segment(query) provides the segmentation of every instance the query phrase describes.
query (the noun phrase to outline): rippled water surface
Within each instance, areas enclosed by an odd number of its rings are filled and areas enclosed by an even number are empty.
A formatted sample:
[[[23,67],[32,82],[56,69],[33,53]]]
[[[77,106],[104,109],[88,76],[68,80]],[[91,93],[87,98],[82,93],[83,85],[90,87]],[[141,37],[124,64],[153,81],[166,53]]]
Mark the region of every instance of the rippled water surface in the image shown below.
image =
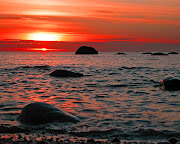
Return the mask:
[[[129,139],[142,139],[147,136],[150,139],[156,138],[161,139],[174,135],[179,135],[180,129],[180,91],[167,91],[159,89],[158,82],[167,77],[174,77],[180,79],[180,55],[158,56],[144,55],[141,53],[127,53],[127,55],[115,55],[115,53],[101,53],[97,55],[76,55],[73,53],[55,53],[51,52],[47,53],[23,52],[0,52],[0,74],[1,78],[0,89],[0,124],[8,124],[22,127],[16,122],[16,118],[24,106],[33,102],[46,102],[66,111],[80,118],[81,122],[74,124],[61,124],[57,123],[45,125],[49,129],[64,129],[73,135],[80,136],[103,138],[110,137],[117,137]],[[48,74],[55,69],[63,69],[91,76],[86,76],[78,78],[60,78],[52,77]]]

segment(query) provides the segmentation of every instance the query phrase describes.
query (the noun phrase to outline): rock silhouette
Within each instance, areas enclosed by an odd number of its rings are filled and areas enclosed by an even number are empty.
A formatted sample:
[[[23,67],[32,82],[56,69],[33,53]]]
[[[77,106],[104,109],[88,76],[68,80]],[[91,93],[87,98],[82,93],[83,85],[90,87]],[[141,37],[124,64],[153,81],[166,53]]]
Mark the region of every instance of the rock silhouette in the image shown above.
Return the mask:
[[[72,122],[74,123],[79,121],[79,119],[51,105],[46,103],[36,102],[37,103],[32,103],[27,105],[22,109],[21,113],[18,117],[17,119],[19,122],[28,124],[33,125],[43,124],[53,122]]]
[[[52,72],[49,74],[50,76],[59,77],[78,77],[85,76],[83,74],[79,73],[77,73],[65,70],[59,70],[61,69],[57,70],[56,70]]]
[[[170,91],[179,91],[180,89],[180,80],[172,78],[173,77],[169,77],[163,80],[161,80],[160,85],[161,89],[164,89]]]
[[[167,54],[178,54],[180,53],[174,52],[170,52]]]
[[[120,52],[118,52],[117,55],[126,55],[126,53]]]
[[[41,69],[49,69],[51,67],[48,65],[41,65],[39,66],[35,66],[32,68]]]
[[[159,53],[153,53],[150,55],[167,55],[169,54]]]
[[[93,48],[94,47],[85,46],[81,46],[76,52],[75,54],[98,54],[98,51]]]

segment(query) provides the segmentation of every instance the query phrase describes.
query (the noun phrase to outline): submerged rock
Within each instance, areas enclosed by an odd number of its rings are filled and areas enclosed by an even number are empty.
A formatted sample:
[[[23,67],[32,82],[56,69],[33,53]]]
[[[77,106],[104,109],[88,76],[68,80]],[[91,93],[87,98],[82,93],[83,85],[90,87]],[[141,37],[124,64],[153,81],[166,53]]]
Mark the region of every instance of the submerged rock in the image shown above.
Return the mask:
[[[169,54],[159,53],[153,53],[150,55],[167,55]]]
[[[56,70],[52,72],[49,74],[50,76],[59,77],[78,77],[85,76],[83,74],[79,73],[77,73],[65,70],[59,70],[61,69],[57,70]]]
[[[173,77],[169,77],[163,80],[161,80],[160,84],[160,88],[163,89],[171,91],[179,91],[180,89],[180,80],[172,78]]]
[[[32,103],[25,106],[22,110],[21,114],[17,117],[17,121],[20,121],[18,122],[34,125],[43,124],[53,122],[78,122],[79,120],[79,119],[51,105],[46,103],[36,102],[37,103]]]
[[[94,47],[85,46],[81,46],[76,52],[75,54],[98,54],[98,51],[93,48]]]

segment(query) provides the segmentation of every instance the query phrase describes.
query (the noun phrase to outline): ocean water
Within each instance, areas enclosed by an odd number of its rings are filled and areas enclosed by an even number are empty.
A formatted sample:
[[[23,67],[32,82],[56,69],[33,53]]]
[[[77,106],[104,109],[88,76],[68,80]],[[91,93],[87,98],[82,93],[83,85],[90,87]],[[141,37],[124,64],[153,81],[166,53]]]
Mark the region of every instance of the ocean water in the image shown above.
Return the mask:
[[[31,129],[35,129],[37,133],[41,131],[51,130],[57,133],[61,131],[65,135],[70,135],[78,137],[84,137],[100,139],[105,139],[115,137],[120,139],[159,140],[166,139],[173,136],[177,138],[180,134],[180,91],[169,91],[161,90],[158,86],[158,82],[163,79],[168,77],[172,77],[180,79],[180,55],[157,56],[147,55],[140,53],[127,53],[127,55],[115,55],[115,52],[103,52],[96,55],[76,55],[70,52],[63,53],[57,52],[0,52],[0,75],[1,79],[0,88],[0,124],[4,124]],[[15,120],[24,106],[34,102],[43,102],[51,104],[79,118],[81,121],[75,124],[67,123],[52,123],[37,127],[33,127],[26,125],[22,125]],[[57,69],[62,69],[82,73],[86,75],[92,75],[78,78],[58,78],[50,76],[49,73]]]

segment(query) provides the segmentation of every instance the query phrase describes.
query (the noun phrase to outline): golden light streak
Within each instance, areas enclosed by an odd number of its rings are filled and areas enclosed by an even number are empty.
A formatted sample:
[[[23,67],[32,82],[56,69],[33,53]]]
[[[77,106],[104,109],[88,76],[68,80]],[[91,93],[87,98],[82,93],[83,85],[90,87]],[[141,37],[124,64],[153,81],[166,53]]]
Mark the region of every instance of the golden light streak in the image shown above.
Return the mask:
[[[40,32],[36,33],[32,33],[28,35],[28,39],[30,40],[43,41],[60,41],[61,37],[60,34],[45,32]]]

